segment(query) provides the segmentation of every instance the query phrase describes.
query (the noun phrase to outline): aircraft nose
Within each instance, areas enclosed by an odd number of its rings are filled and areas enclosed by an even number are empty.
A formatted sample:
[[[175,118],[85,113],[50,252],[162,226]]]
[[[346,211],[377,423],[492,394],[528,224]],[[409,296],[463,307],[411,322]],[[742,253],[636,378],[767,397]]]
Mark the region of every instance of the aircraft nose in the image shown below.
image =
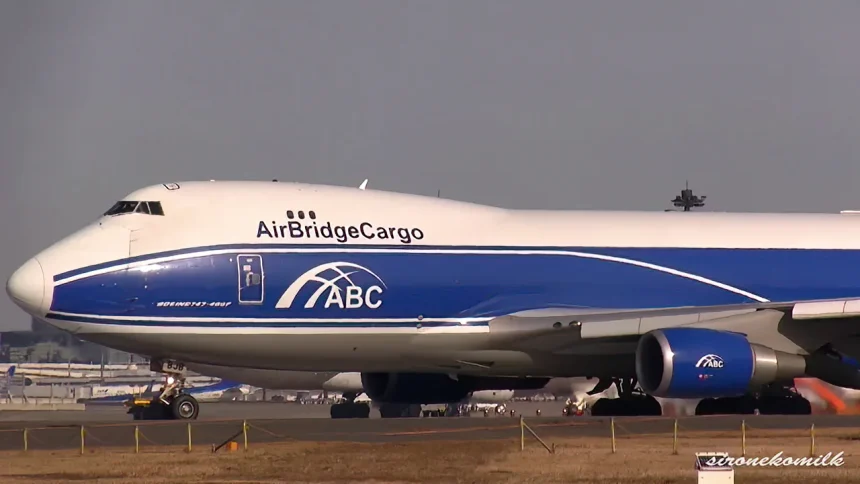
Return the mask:
[[[22,308],[26,312],[33,315],[42,314],[44,309],[43,304],[45,299],[46,283],[42,266],[37,259],[32,258],[16,270],[8,280],[6,286],[6,291],[15,304]]]

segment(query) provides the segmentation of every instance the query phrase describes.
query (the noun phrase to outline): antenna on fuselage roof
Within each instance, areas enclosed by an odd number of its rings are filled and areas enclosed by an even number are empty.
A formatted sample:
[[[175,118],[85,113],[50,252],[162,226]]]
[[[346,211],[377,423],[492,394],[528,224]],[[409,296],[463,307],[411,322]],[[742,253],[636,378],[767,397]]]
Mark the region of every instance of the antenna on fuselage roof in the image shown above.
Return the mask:
[[[361,190],[365,190],[365,189],[367,185],[369,180],[367,179],[365,179],[359,186],[358,188]]]

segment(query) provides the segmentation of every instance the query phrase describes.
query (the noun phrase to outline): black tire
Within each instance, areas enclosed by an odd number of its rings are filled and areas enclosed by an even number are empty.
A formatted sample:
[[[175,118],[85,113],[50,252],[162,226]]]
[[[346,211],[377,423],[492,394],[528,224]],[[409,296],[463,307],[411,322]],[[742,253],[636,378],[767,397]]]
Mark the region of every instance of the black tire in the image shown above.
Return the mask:
[[[795,411],[795,414],[802,415],[812,415],[812,410],[811,403],[807,399],[803,398],[797,398],[794,403],[793,407]]]
[[[420,417],[422,412],[421,405],[399,404],[381,404],[379,408],[381,418],[415,418]]]
[[[371,409],[369,404],[365,403],[353,404],[356,405],[356,409],[355,414],[356,418],[370,418],[370,413]]]
[[[628,398],[601,398],[592,407],[591,415],[603,417],[614,416],[662,416],[662,407],[656,399],[650,396],[644,396],[635,396]]]
[[[693,415],[700,416],[714,415],[715,398],[704,398],[697,404]]]
[[[659,401],[655,398],[650,396],[645,396],[642,402],[642,406],[641,411],[638,415],[652,416],[662,416],[663,412],[662,410],[662,406]]]
[[[330,416],[332,419],[351,418],[350,411],[350,403],[340,403],[336,404],[333,404],[330,409]]]
[[[199,414],[199,404],[193,396],[183,393],[176,396],[171,402],[170,407],[173,418],[179,420],[196,420]]]
[[[596,417],[615,416],[617,415],[616,404],[616,399],[604,398],[600,398],[592,407],[592,411],[591,415]]]
[[[810,402],[804,398],[800,397],[766,397],[760,399],[758,407],[761,415],[810,415],[812,410]]]
[[[369,418],[370,414],[370,406],[364,403],[359,403],[343,402],[345,403],[334,404],[331,406],[330,413],[331,418],[335,419],[348,418]]]
[[[706,398],[700,401],[695,410],[695,415],[749,415],[754,414],[756,406],[756,400],[747,395],[738,397]]]

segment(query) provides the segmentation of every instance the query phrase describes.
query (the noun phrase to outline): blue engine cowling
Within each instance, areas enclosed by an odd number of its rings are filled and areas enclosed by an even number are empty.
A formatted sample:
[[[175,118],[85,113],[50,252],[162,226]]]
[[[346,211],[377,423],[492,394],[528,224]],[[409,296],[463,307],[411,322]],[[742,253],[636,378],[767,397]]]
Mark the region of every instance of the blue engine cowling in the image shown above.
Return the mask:
[[[699,398],[740,396],[758,386],[780,380],[805,376],[805,360],[801,356],[781,352],[749,342],[745,336],[737,333],[698,328],[679,328],[657,329],[643,335],[639,342],[636,353],[636,374],[642,390],[651,396],[669,398]]]

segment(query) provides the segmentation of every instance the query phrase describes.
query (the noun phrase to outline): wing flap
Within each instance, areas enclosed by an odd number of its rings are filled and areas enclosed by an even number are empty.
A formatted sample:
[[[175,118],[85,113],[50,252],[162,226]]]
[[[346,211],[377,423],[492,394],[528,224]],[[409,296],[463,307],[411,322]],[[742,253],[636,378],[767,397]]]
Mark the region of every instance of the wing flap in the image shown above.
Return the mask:
[[[860,316],[860,299],[852,299],[848,300],[812,301],[795,303],[792,309],[792,318],[798,320],[843,318],[854,317]]]

